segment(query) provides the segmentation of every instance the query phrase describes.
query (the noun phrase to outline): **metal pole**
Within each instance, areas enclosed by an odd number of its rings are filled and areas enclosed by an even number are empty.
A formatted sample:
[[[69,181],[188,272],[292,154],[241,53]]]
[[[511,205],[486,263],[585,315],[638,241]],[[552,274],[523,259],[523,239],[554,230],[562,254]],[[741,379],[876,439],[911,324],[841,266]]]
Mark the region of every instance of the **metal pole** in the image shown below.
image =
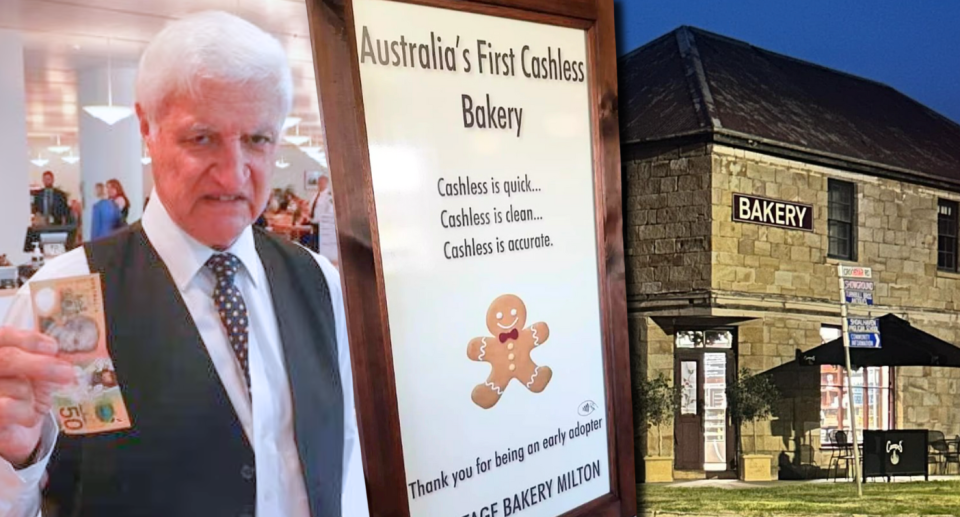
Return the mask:
[[[860,473],[861,468],[859,447],[857,438],[856,411],[854,401],[852,379],[852,372],[849,346],[848,325],[848,315],[845,291],[844,280],[842,276],[842,266],[838,266],[838,273],[841,297],[842,334],[845,356],[848,400],[854,457],[855,461],[854,470],[854,477],[856,484],[858,497],[862,497],[862,483]]]

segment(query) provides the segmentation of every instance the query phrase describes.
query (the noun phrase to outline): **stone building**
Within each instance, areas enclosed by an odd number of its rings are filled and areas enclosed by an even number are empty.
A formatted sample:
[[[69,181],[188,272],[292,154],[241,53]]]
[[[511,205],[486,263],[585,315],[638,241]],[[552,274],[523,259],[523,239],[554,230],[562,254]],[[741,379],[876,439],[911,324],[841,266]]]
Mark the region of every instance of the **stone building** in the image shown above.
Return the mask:
[[[820,448],[849,417],[841,367],[797,365],[797,350],[806,351],[841,335],[838,263],[874,268],[874,306],[851,310],[851,315],[878,316],[894,313],[917,328],[955,344],[960,342],[960,276],[957,263],[958,207],[960,200],[960,126],[889,87],[693,28],[682,27],[623,56],[618,65],[628,301],[636,375],[651,378],[661,371],[684,393],[684,400],[663,437],[664,456],[672,455],[674,478],[722,476],[735,473],[737,434],[726,412],[724,388],[742,368],[773,375],[783,395],[775,419],[742,428],[743,452],[769,454],[775,479],[779,461],[828,468],[828,458]],[[960,369],[929,367],[873,367],[855,373],[857,415],[859,429],[916,428],[943,431],[948,438],[960,433]],[[638,474],[643,475],[643,457],[657,455],[654,439],[638,442]]]

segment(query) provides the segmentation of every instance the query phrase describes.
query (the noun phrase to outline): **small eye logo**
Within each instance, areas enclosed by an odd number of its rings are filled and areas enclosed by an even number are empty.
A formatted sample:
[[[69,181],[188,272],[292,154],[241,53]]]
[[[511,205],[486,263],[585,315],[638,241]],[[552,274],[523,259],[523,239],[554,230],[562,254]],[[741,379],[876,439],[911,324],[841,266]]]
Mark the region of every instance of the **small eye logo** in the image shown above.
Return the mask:
[[[581,416],[588,416],[597,409],[597,404],[589,400],[582,403],[578,406],[578,414]]]

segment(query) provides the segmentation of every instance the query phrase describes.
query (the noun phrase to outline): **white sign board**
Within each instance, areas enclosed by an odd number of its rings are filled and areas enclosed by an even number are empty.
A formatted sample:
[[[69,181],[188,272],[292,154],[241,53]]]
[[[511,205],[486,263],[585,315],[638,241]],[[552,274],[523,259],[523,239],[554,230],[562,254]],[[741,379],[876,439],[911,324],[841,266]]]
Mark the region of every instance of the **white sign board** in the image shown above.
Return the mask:
[[[843,278],[859,278],[868,279],[872,278],[872,270],[871,268],[856,266],[843,266],[839,266],[840,272],[840,276]]]
[[[848,279],[844,279],[844,291],[861,291],[870,292],[874,291],[875,285],[873,281],[869,280]]]
[[[396,2],[354,0],[357,45],[403,447],[407,494],[412,517],[482,515],[557,516],[609,492],[608,439],[600,314],[586,33],[579,30]]]

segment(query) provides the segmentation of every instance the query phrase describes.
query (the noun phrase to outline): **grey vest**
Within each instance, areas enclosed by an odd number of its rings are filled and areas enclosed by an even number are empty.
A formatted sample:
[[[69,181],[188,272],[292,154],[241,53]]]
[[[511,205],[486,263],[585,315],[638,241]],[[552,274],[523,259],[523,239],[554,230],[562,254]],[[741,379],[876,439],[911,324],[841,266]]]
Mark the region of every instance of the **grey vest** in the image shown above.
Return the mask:
[[[61,435],[50,466],[50,481],[46,494],[60,509],[58,515],[109,517],[253,516],[256,498],[254,453],[176,286],[137,222],[122,233],[85,245],[90,271],[102,273],[110,351],[133,427],[121,432],[75,438]],[[340,517],[344,438],[343,405],[334,319],[328,284],[312,256],[299,247],[256,228],[255,241],[271,290],[292,394],[295,435],[313,517]]]

